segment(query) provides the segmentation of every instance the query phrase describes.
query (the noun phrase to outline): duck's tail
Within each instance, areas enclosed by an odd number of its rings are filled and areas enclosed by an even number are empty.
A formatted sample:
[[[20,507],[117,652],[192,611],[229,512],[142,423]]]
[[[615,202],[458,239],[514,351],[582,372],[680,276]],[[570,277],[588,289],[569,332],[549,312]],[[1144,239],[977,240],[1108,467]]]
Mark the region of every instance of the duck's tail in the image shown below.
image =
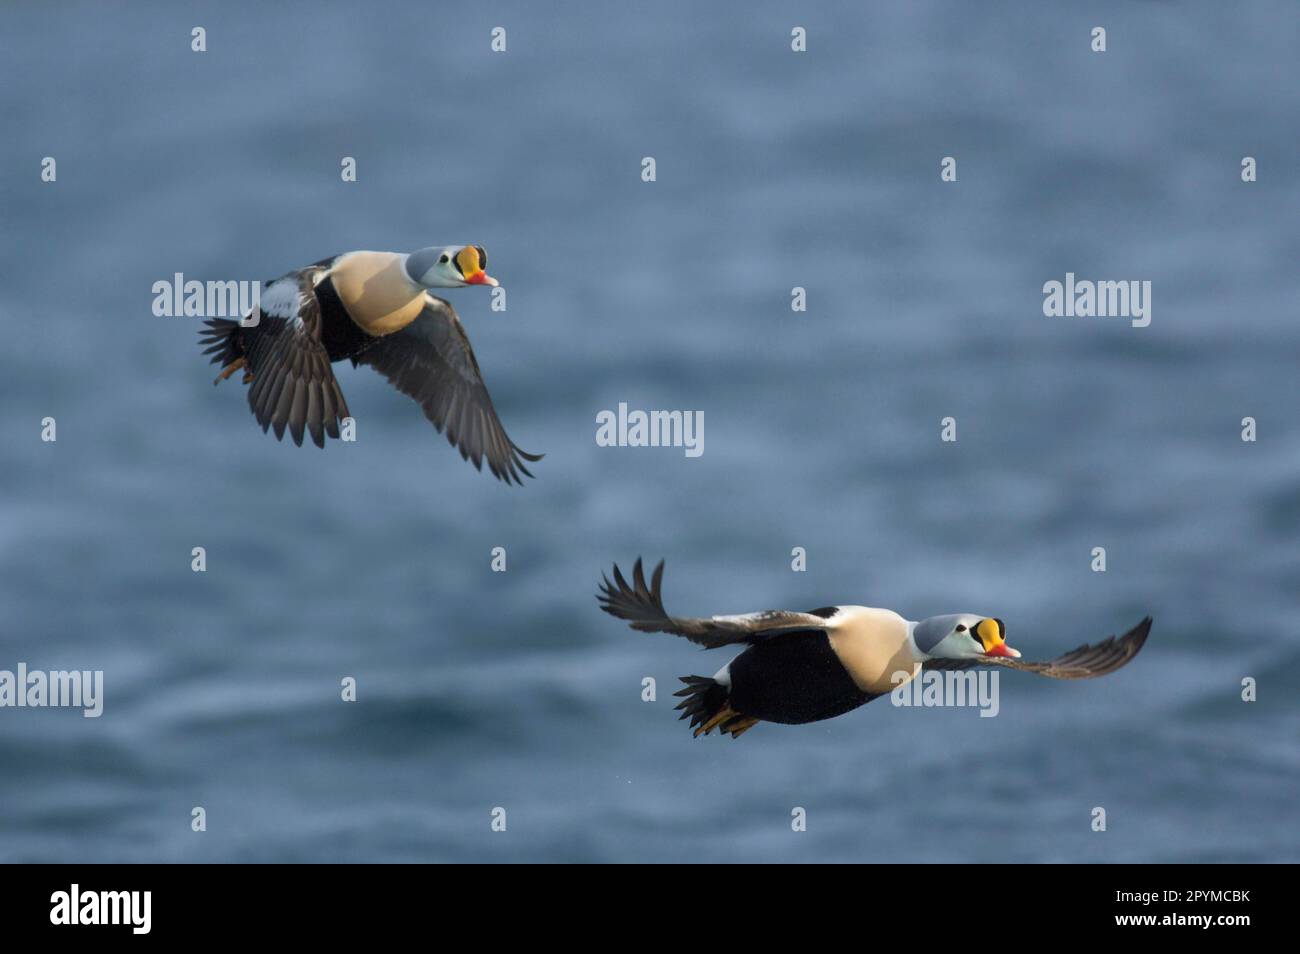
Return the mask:
[[[222,373],[213,383],[217,384],[245,365],[245,356],[240,334],[241,325],[239,321],[228,319],[208,319],[200,333],[200,346],[205,348],[204,353],[212,355],[211,362],[222,367]]]
[[[755,725],[760,720],[736,712],[730,705],[728,688],[711,677],[692,675],[681,677],[685,687],[673,694],[683,699],[675,708],[681,711],[680,719],[690,718],[690,726],[694,731],[694,736],[707,735],[715,728],[736,738]]]

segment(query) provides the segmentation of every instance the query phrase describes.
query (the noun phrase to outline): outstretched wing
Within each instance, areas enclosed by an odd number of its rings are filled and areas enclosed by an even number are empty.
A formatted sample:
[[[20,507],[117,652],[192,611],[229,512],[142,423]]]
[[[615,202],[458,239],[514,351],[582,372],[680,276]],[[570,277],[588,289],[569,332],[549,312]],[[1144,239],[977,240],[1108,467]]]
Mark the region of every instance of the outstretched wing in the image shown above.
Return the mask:
[[[325,435],[339,438],[339,422],[350,414],[331,366],[330,358],[321,340],[321,309],[314,290],[315,267],[291,273],[269,284],[260,296],[260,316],[255,326],[241,330],[247,368],[253,379],[247,395],[251,410],[264,431],[273,427],[277,438],[281,440],[287,427],[295,444],[300,445],[307,430],[318,447],[323,447]]]
[[[613,569],[614,583],[603,575],[603,583],[597,597],[602,610],[621,619],[627,620],[634,629],[645,632],[663,632],[682,636],[706,648],[714,648],[730,644],[753,643],[779,633],[795,630],[825,630],[826,620],[814,614],[776,610],[740,615],[703,618],[669,617],[664,608],[661,595],[661,583],[664,565],[662,560],[655,569],[648,588],[643,573],[642,560],[638,558],[634,567],[630,586],[616,564]]]
[[[426,305],[420,315],[405,329],[383,337],[353,359],[354,364],[370,364],[394,386],[420,404],[428,420],[480,471],[485,458],[492,474],[505,482],[523,483],[520,475],[533,477],[523,461],[537,462],[543,456],[526,453],[509,439],[496,413],[468,339],[451,304],[426,293]]]
[[[1111,636],[1096,645],[1084,645],[1047,662],[1035,662],[1006,657],[990,657],[970,659],[930,659],[923,664],[926,670],[954,670],[989,665],[1029,672],[1056,679],[1079,679],[1092,678],[1116,671],[1133,659],[1146,642],[1152,623],[1151,617],[1147,617],[1121,637]]]

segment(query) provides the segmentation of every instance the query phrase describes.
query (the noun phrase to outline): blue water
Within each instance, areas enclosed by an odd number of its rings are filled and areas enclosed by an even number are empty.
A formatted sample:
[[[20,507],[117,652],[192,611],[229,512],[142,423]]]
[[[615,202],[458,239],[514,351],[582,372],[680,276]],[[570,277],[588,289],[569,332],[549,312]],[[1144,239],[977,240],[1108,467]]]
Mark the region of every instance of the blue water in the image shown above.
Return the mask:
[[[1297,25],[1294,4],[1125,3],[1068,11],[1044,4],[537,4],[408,4],[6,5],[0,13],[0,188],[3,192],[0,382],[0,668],[103,669],[105,713],[0,708],[0,859],[10,861],[1230,861],[1299,860],[1300,381]],[[214,390],[192,319],[153,317],[151,284],[164,278],[265,279],[339,251],[483,243],[510,297],[503,313],[477,288],[453,293],[510,436],[546,456],[525,488],[508,489],[462,462],[413,405],[367,369],[336,369],[361,428],[357,443],[297,448],[259,433],[236,380]],[[999,716],[874,704],[829,722],[693,740],[670,710],[677,675],[714,672],[727,656],[628,628],[598,611],[593,596],[602,568],[665,557],[668,610],[695,615],[843,602],[890,606],[911,618],[963,610],[1003,617],[1011,644],[1040,659],[1155,616],[1148,648],[1123,672],[1084,684],[1005,675]],[[1153,282],[1152,323],[1043,317],[1041,285],[1066,275]],[[704,411],[706,453],[595,446],[595,414],[618,406]],[[939,182],[941,157],[958,157],[958,182]],[[808,53],[788,49],[793,25],[808,28]],[[490,52],[491,27],[506,26],[508,53]],[[1094,25],[1108,28],[1108,52],[1089,51]],[[358,702],[339,701],[342,677],[357,678]],[[357,158],[358,182],[340,181],[341,157]],[[43,156],[57,158],[57,183],[39,181]],[[938,440],[944,416],[957,418],[958,442]],[[207,573],[190,571],[192,547],[207,548]],[[1258,182],[1239,180],[1245,155],[1258,159]],[[657,182],[640,181],[641,157],[656,157]],[[1090,571],[1092,547],[1106,547],[1108,572]],[[794,285],[807,288],[808,312],[790,311]],[[790,572],[791,548],[807,549],[807,572]],[[1258,442],[1239,439],[1244,416],[1258,419]],[[195,25],[207,28],[207,53],[189,50]],[[1258,702],[1240,701],[1242,678],[1258,680]],[[207,832],[190,831],[192,807],[206,808]],[[640,701],[645,676],[658,680],[658,702]],[[57,419],[57,443],[39,440],[45,416]],[[496,546],[507,548],[508,572],[490,572]],[[507,832],[489,830],[493,808],[507,809]],[[791,832],[792,808],[807,810],[807,832]],[[1091,831],[1092,808],[1106,808],[1107,832]]]

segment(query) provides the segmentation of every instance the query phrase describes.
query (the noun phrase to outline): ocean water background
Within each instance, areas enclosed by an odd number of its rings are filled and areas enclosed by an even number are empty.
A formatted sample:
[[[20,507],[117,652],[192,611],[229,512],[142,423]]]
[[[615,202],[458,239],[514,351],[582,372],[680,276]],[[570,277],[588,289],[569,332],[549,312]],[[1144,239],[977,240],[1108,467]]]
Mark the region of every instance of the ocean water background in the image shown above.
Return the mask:
[[[1300,861],[1300,646],[1300,323],[1297,26],[1294,4],[1116,3],[1085,11],[1031,4],[408,4],[30,4],[0,10],[2,250],[0,385],[0,668],[104,669],[105,713],[96,721],[71,710],[0,709],[0,861]],[[367,369],[336,369],[361,429],[356,444],[295,448],[258,432],[236,381],[214,389],[190,319],[153,317],[151,284],[170,277],[266,279],[341,250],[483,243],[510,298],[503,314],[477,288],[452,292],[507,430],[523,448],[547,453],[527,487],[508,489],[463,463],[412,404]],[[1012,645],[1040,659],[1155,616],[1151,643],[1127,670],[1086,684],[1005,675],[999,716],[875,703],[833,721],[694,741],[670,709],[677,675],[714,672],[727,658],[664,635],[639,635],[598,611],[593,596],[602,569],[665,557],[668,610],[697,615],[844,602],[889,606],[912,618],[961,610],[1002,616]],[[1152,324],[1043,317],[1042,284],[1066,275],[1153,282]],[[620,403],[705,412],[705,453],[595,446],[595,414]],[[941,157],[958,157],[958,182],[939,182]],[[1089,51],[1092,26],[1108,28],[1108,52]],[[807,27],[808,53],[790,52],[792,26]],[[41,157],[58,159],[58,183],[40,182]],[[1259,182],[1240,181],[1241,157],[1257,157]],[[359,702],[339,701],[342,677],[357,678]],[[943,416],[958,419],[958,442],[939,442]],[[190,572],[191,547],[207,548],[208,572]],[[507,28],[508,53],[490,52],[492,27]],[[1108,572],[1090,572],[1092,547],[1107,547]],[[341,157],[357,158],[359,181],[340,181]],[[640,181],[641,157],[656,157],[658,182]],[[57,444],[38,439],[44,416],[57,418]],[[495,546],[507,547],[508,573],[489,571]],[[1242,417],[1258,419],[1259,441],[1240,440]],[[792,547],[807,548],[807,572],[790,572]],[[807,288],[808,312],[791,313],[794,285]],[[195,25],[207,28],[207,53],[189,50]],[[1238,698],[1245,676],[1258,679],[1258,702]],[[658,680],[658,702],[640,700],[644,676]],[[1090,831],[1093,807],[1107,809],[1108,831]],[[202,805],[209,830],[190,831],[191,808]],[[807,810],[808,831],[791,832],[793,807]],[[489,830],[496,806],[507,809],[508,831]]]

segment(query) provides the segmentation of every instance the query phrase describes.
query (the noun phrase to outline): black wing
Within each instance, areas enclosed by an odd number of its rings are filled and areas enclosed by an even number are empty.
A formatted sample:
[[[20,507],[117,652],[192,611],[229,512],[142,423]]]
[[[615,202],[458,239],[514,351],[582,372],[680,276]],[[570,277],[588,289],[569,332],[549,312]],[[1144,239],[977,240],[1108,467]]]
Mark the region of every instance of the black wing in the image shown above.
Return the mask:
[[[634,565],[632,586],[628,584],[617,565],[613,567],[614,584],[606,576],[597,597],[602,610],[616,617],[629,621],[632,628],[644,632],[664,632],[682,636],[706,648],[714,648],[729,644],[753,643],[776,634],[797,630],[825,630],[825,619],[814,614],[775,610],[741,615],[704,618],[669,617],[664,608],[661,595],[661,584],[664,565],[662,560],[653,572],[651,582],[647,588],[640,557]]]
[[[1116,671],[1134,658],[1146,642],[1152,623],[1151,617],[1147,617],[1121,637],[1111,636],[1094,646],[1086,644],[1047,662],[1035,662],[1005,657],[991,657],[971,659],[930,659],[923,664],[926,670],[953,670],[989,665],[1029,672],[1056,679],[1077,679],[1092,678]]]
[[[371,365],[401,392],[415,399],[438,431],[445,431],[448,441],[480,470],[485,458],[492,474],[503,481],[523,484],[520,475],[533,477],[523,461],[535,462],[543,456],[526,453],[509,439],[495,411],[469,341],[451,304],[428,294],[425,308],[415,320],[402,330],[383,337],[351,360],[355,363]]]
[[[339,438],[339,422],[350,415],[343,395],[332,371],[330,359],[321,339],[321,307],[314,291],[314,280],[320,269],[307,267],[268,284],[261,296],[260,313],[256,324],[235,330],[252,380],[248,393],[249,406],[264,431],[274,428],[277,439],[282,439],[287,427],[295,444],[301,445],[306,431],[318,447],[323,447],[325,436]]]

